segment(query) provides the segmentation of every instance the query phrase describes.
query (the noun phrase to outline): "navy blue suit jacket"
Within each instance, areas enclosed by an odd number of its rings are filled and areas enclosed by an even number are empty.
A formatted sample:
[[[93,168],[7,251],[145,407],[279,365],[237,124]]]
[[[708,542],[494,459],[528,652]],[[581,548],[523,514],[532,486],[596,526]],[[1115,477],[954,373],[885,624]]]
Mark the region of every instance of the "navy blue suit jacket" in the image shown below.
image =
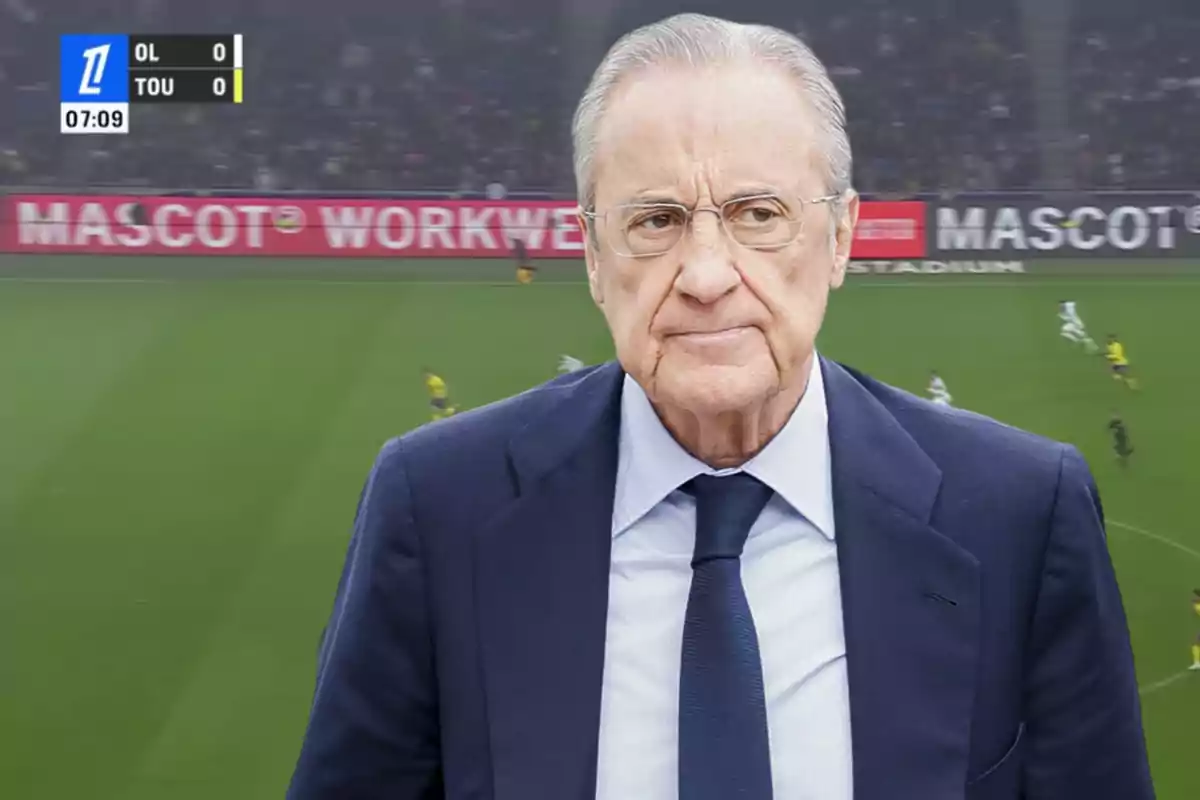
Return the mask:
[[[1126,621],[1106,544],[1099,499],[1087,466],[1075,450],[965,412],[943,409],[825,360],[836,524],[847,654],[855,800],[1146,800],[1153,797]],[[622,371],[609,364],[564,377],[511,399],[413,431],[385,446],[364,489],[334,609],[322,643],[311,718],[288,796],[291,800],[582,800],[594,798]]]

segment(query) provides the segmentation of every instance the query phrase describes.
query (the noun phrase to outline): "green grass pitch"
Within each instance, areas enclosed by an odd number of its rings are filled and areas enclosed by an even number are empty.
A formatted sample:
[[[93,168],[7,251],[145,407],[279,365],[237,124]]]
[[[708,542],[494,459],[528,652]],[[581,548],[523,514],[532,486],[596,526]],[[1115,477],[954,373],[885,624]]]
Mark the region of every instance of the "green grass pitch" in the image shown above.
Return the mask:
[[[382,441],[424,422],[428,415],[418,370],[428,364],[444,374],[459,405],[476,406],[550,379],[563,352],[592,362],[610,357],[611,343],[574,264],[548,269],[536,285],[517,287],[503,262],[404,264],[214,260],[0,257],[0,797],[28,800],[262,800],[281,797],[296,756],[312,687],[317,639],[330,605],[360,485]],[[1191,502],[1200,480],[1200,360],[1196,356],[1200,278],[1138,276],[1119,277],[858,278],[834,296],[820,347],[826,354],[919,393],[932,367],[943,373],[957,404],[1080,446],[1097,474],[1110,520],[1110,539],[1131,620],[1155,777],[1163,800],[1200,798],[1192,735],[1200,720],[1200,674],[1182,674],[1199,622],[1189,608],[1189,591],[1200,584],[1200,534]],[[1134,396],[1111,382],[1101,360],[1070,349],[1057,335],[1056,300],[1075,298],[1093,336],[1119,331],[1143,383]],[[1114,408],[1125,414],[1137,453],[1124,474],[1112,462],[1105,425]]]

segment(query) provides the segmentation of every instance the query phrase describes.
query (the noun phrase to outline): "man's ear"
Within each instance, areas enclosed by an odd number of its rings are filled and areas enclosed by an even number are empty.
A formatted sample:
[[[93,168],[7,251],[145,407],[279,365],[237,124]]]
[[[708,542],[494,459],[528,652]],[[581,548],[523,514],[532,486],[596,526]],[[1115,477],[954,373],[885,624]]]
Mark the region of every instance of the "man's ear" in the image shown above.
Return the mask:
[[[595,230],[581,208],[577,214],[577,220],[580,228],[584,249],[585,262],[590,293],[595,303],[599,306],[603,305],[603,292],[598,274],[598,257]]]
[[[835,236],[833,244],[833,268],[830,279],[830,286],[834,289],[840,288],[843,284],[851,255],[854,233],[860,211],[860,198],[854,190],[850,188],[837,205],[842,210],[837,219],[833,221],[835,228]]]

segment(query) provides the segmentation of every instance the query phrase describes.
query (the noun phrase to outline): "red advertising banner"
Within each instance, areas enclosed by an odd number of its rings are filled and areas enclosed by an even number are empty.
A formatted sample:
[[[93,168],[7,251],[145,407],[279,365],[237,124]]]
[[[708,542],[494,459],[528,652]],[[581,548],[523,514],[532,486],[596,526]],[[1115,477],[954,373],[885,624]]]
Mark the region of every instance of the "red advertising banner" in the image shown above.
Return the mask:
[[[926,257],[926,204],[922,201],[863,201],[860,205],[860,212],[852,250],[852,259],[866,259],[921,258]]]
[[[573,258],[582,256],[583,242],[572,203],[549,201],[489,201],[195,197],[161,197],[50,195],[12,195],[0,200],[0,253],[174,254],[416,258],[505,256],[516,238],[524,239],[532,257]],[[854,251],[855,258],[903,258],[924,256],[925,245],[923,202],[863,202]]]

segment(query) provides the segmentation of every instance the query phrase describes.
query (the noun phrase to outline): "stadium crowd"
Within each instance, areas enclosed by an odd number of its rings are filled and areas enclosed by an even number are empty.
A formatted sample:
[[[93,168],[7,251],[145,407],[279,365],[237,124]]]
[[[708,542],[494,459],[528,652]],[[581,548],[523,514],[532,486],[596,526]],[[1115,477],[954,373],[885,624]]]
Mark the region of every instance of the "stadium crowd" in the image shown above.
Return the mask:
[[[1072,118],[1076,138],[1076,170],[1082,184],[1099,187],[1200,189],[1200,151],[1195,134],[1200,127],[1200,4],[1193,0],[1153,0],[1145,4],[1104,1],[1077,17],[1072,43],[1069,82],[1073,89]]]
[[[202,4],[143,0],[0,0],[0,149],[0,185],[104,185],[319,190],[448,190],[470,193],[501,185],[512,191],[569,192],[573,184],[567,135],[574,91],[563,83],[580,58],[594,66],[598,53],[579,53],[560,43],[570,23],[562,0],[442,0],[398,6],[379,0],[342,0],[332,15],[325,0],[211,0]],[[1016,0],[969,4],[950,0],[859,0],[854,2],[765,0],[752,8],[753,19],[800,32],[828,65],[847,102],[858,186],[868,193],[1028,188],[1042,185],[1039,125],[1034,106],[1034,70]],[[1082,184],[1130,188],[1200,187],[1200,150],[1190,138],[1200,119],[1200,7],[1192,0],[1146,0],[1135,8],[1122,0],[1090,0],[1072,19],[1067,59],[1074,178]],[[246,37],[246,103],[238,106],[139,107],[128,137],[66,137],[55,135],[58,33],[115,32],[240,32]],[[610,0],[604,45],[632,26],[685,8],[747,19],[729,0]],[[1145,14],[1147,5],[1163,5],[1162,13]]]

